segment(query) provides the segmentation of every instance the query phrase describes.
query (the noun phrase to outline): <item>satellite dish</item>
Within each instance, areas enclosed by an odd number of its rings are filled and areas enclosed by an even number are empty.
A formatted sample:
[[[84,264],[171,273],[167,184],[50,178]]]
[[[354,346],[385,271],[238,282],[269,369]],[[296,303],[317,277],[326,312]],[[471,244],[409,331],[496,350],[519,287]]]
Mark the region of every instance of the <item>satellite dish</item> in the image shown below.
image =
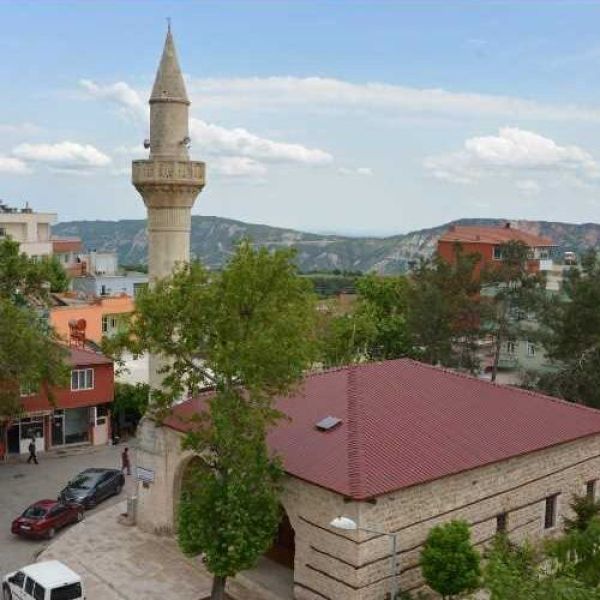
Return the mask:
[[[146,138],[143,143],[145,149],[149,149],[150,147],[150,140]]]
[[[185,136],[183,140],[183,144],[188,148],[190,147],[191,143],[191,139],[189,136]]]

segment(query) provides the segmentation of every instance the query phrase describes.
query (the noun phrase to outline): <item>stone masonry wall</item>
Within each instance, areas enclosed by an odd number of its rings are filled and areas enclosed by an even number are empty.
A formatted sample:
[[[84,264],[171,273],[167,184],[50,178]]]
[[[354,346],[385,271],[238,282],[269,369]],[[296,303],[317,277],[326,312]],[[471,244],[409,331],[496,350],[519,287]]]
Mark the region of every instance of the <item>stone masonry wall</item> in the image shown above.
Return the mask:
[[[574,493],[585,494],[586,482],[600,478],[600,434],[382,496],[371,502],[352,502],[335,493],[292,477],[286,479],[282,501],[295,533],[294,594],[298,600],[383,600],[390,588],[390,537],[360,532],[345,532],[329,528],[330,520],[339,515],[349,516],[366,528],[397,533],[399,578],[402,589],[415,590],[423,587],[419,564],[422,545],[432,526],[454,519],[463,519],[470,523],[473,541],[480,549],[495,535],[497,514],[508,513],[507,529],[514,542],[560,533],[563,517],[569,513],[568,505]],[[139,435],[138,465],[155,470],[155,481],[147,488],[140,487],[138,505],[138,525],[143,529],[161,533],[174,533],[173,519],[182,473],[191,455],[182,453],[180,446],[181,435],[167,428],[157,428],[144,422]],[[559,493],[556,527],[544,530],[545,498]]]

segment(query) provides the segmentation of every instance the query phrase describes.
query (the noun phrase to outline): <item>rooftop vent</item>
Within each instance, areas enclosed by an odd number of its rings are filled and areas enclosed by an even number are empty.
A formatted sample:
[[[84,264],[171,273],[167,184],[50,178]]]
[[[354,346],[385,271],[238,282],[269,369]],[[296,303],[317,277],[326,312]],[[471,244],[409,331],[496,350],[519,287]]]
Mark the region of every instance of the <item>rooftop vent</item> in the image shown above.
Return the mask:
[[[342,419],[332,416],[327,416],[320,421],[316,423],[315,427],[321,431],[329,431],[333,429],[342,423]]]

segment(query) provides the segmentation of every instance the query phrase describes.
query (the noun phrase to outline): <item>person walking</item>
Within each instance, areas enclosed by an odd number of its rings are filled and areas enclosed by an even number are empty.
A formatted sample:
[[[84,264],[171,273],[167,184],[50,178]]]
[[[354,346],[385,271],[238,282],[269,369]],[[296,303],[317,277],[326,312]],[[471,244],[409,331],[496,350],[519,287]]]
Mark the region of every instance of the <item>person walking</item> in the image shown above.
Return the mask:
[[[121,470],[126,472],[127,475],[131,475],[130,460],[128,452],[128,447],[125,447],[122,453],[121,454],[122,465]]]
[[[28,448],[29,452],[29,456],[27,462],[29,464],[33,461],[36,465],[39,464],[37,459],[35,438],[32,437],[29,444]]]

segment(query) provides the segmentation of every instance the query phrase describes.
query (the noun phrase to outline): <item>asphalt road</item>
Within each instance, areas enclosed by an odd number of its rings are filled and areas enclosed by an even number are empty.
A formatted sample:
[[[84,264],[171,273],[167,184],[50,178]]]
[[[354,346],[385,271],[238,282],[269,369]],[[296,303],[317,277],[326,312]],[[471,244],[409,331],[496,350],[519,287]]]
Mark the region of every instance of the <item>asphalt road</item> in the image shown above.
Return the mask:
[[[27,464],[23,458],[19,463],[0,464],[0,576],[33,562],[35,558],[48,544],[48,540],[31,540],[13,536],[10,531],[11,521],[33,502],[47,498],[56,498],[63,486],[79,472],[88,467],[120,468],[120,454],[124,446],[85,447],[57,453],[38,454],[39,465]],[[128,489],[132,490],[135,484],[132,477],[127,477],[125,490],[118,496],[111,497],[86,514],[91,514],[124,499]],[[131,463],[135,466],[135,455],[130,447]]]

